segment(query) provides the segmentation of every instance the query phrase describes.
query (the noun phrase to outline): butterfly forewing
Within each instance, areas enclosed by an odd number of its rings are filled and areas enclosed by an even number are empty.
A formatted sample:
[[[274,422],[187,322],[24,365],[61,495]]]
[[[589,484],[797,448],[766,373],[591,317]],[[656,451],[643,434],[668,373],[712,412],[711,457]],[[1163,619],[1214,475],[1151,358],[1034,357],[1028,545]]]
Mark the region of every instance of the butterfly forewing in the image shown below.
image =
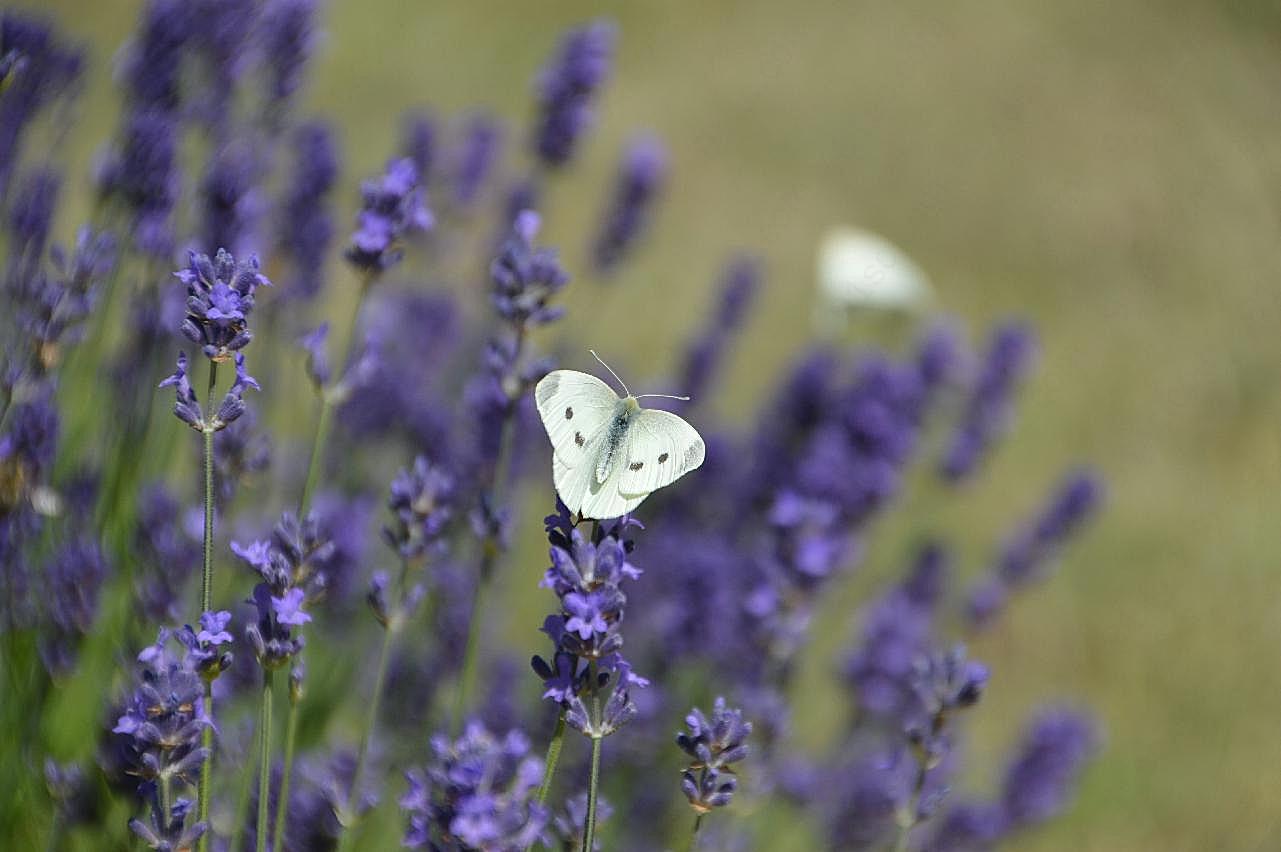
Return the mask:
[[[601,380],[589,374],[568,370],[556,370],[544,377],[535,388],[535,398],[537,407],[552,444],[556,458],[571,468],[588,467],[586,475],[591,476],[596,466],[589,460],[595,457],[589,453],[594,441],[608,424],[620,397]]]
[[[665,411],[646,409],[641,411],[633,418],[625,441],[624,459],[618,483],[619,491],[625,496],[647,494],[667,485],[702,464],[705,454],[705,445],[700,435],[691,425],[677,415]]]

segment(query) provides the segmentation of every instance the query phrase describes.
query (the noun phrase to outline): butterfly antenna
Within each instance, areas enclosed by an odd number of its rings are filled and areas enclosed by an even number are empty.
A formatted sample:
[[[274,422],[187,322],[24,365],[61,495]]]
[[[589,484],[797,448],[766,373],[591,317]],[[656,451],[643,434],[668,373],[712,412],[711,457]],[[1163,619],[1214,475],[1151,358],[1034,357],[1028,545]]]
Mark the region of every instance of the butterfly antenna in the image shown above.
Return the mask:
[[[665,398],[685,401],[689,401],[691,397],[683,395],[679,395],[656,393],[649,394],[644,394],[636,396],[635,399],[648,398]]]
[[[626,385],[616,373],[610,368],[608,364],[601,359],[594,350],[589,349],[590,354],[611,374],[623,389],[627,396],[632,396]]]

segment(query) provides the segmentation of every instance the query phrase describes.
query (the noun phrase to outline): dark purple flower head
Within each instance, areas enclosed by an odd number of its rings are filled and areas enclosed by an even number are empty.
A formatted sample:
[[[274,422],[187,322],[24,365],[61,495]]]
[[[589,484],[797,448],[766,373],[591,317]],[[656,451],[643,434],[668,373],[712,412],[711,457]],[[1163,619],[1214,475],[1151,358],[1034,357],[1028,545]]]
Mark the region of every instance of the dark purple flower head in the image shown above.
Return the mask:
[[[258,224],[265,206],[259,188],[262,167],[247,140],[236,139],[216,149],[211,156],[200,186],[203,219],[200,240],[201,245],[226,247],[231,253],[243,253],[256,242]]]
[[[227,611],[206,611],[199,618],[199,632],[188,625],[176,631],[175,636],[187,650],[186,665],[194,670],[206,681],[213,681],[232,665],[233,655],[227,650],[218,650],[223,646],[231,644],[234,640],[227,628],[231,620],[231,613]]]
[[[425,203],[416,168],[410,158],[392,160],[380,178],[362,183],[362,208],[357,218],[357,226],[346,254],[347,259],[360,270],[371,275],[380,273],[398,264],[403,254],[401,246],[407,235],[431,229],[434,220]]]
[[[270,281],[260,273],[256,255],[240,263],[226,249],[219,249],[213,261],[207,255],[190,252],[188,268],[177,271],[174,275],[187,287],[187,314],[180,329],[188,339],[201,346],[203,353],[213,362],[224,362],[232,359],[233,354],[249,343],[252,337],[247,324],[248,317],[254,306],[255,291],[259,286],[270,285]]]
[[[100,590],[111,569],[106,557],[97,542],[87,538],[73,538],[57,550],[47,564],[44,573],[45,588],[42,597],[46,610],[46,626],[41,637],[41,656],[47,670],[54,676],[63,676],[69,673],[75,664],[80,641],[89,633],[97,612]]]
[[[513,326],[542,325],[558,319],[563,313],[563,309],[549,306],[550,299],[569,282],[569,274],[560,266],[555,250],[533,247],[533,241],[539,227],[538,214],[527,211],[517,217],[510,235],[490,267],[492,286],[492,301],[500,316]]]
[[[99,159],[95,172],[95,180],[100,196],[117,202],[129,214],[132,224],[130,235],[133,243],[146,254],[158,258],[168,258],[173,246],[172,215],[181,187],[177,156],[178,123],[172,115],[154,111],[134,111],[126,118],[118,146],[110,150]],[[179,0],[179,4],[186,5],[186,0]]]
[[[427,110],[408,110],[401,117],[401,155],[409,158],[417,170],[422,184],[427,185],[433,178],[433,166],[437,163],[439,139],[439,129],[435,116]]]
[[[613,191],[592,246],[592,260],[598,274],[607,274],[615,270],[647,228],[654,204],[666,178],[668,160],[666,149],[656,137],[642,136],[632,142],[625,154],[617,175]]]
[[[403,843],[409,848],[517,850],[530,846],[541,834],[548,821],[548,811],[536,802],[534,794],[539,785],[543,770],[542,761],[531,755],[526,736],[514,730],[499,740],[477,722],[471,722],[458,740],[452,742],[442,737],[432,738],[433,759],[424,770],[413,769],[407,775],[409,789],[399,802],[409,821]]]
[[[268,76],[269,94],[268,101],[274,110],[282,110],[291,102],[303,83],[307,63],[315,47],[317,40],[315,21],[318,9],[317,0],[268,0],[261,12],[260,35]]]
[[[156,643],[140,652],[136,689],[127,699],[112,732],[123,736],[129,774],[141,779],[143,796],[154,789],[156,780],[164,774],[192,785],[207,752],[201,747],[201,732],[212,723],[204,714],[203,682],[188,658],[177,658],[169,648],[170,633],[162,628]]]
[[[1105,487],[1100,476],[1089,469],[1077,469],[1066,474],[1039,513],[1017,529],[1006,540],[991,573],[971,590],[968,605],[968,614],[974,626],[984,627],[1002,610],[1012,593],[1040,581],[1052,570],[1054,561],[1061,549],[1095,514],[1104,498]]]
[[[5,484],[0,493],[0,506],[11,508],[30,495],[31,488],[44,483],[52,468],[58,445],[60,430],[60,419],[51,388],[42,383],[27,399],[13,402],[0,437],[0,481]]]
[[[206,833],[208,826],[203,822],[195,822],[191,799],[178,798],[171,807],[168,817],[161,817],[160,798],[152,791],[149,814],[149,821],[145,822],[136,818],[130,818],[129,828],[147,848],[161,852],[172,852],[195,849],[200,838]]]
[[[58,819],[63,820],[66,828],[94,822],[101,816],[102,806],[95,781],[90,779],[79,764],[72,762],[60,764],[51,758],[45,758],[44,773],[46,788],[55,806]]]
[[[484,113],[476,113],[466,120],[463,130],[463,137],[455,152],[451,171],[452,201],[459,208],[465,210],[473,206],[484,191],[487,183],[497,164],[503,141],[502,125],[493,117]]]
[[[964,347],[956,330],[950,323],[941,322],[932,326],[919,342],[917,350],[917,367],[925,390],[930,393],[957,383],[968,367],[969,354]]]
[[[29,361],[31,372],[40,376],[55,369],[60,364],[63,347],[78,342],[83,324],[93,310],[99,285],[110,273],[115,263],[115,241],[107,232],[95,233],[86,227],[78,232],[74,253],[69,255],[62,246],[55,244],[49,253],[53,272],[52,277],[40,272],[27,279],[28,286],[11,289],[15,314],[32,347]]]
[[[678,385],[681,393],[689,396],[696,402],[706,397],[725,358],[726,351],[735,336],[741,329],[761,282],[760,261],[754,257],[744,255],[732,258],[721,273],[717,301],[703,328],[690,343],[686,351]]]
[[[339,154],[332,129],[322,121],[303,123],[295,129],[292,136],[294,163],[291,179],[281,200],[276,233],[277,248],[293,265],[286,279],[284,292],[287,297],[312,298],[321,290],[326,257],[335,229],[330,204],[330,199],[339,171]]]
[[[80,48],[62,43],[61,35],[43,17],[6,9],[0,17],[0,94],[0,199],[7,197],[9,181],[19,161],[26,131],[38,114],[76,86],[83,69],[84,57]]]
[[[1084,765],[1097,748],[1098,734],[1092,719],[1078,712],[1065,709],[1048,709],[1033,720],[1005,777],[1001,802],[1006,820],[1012,827],[1028,827],[1045,821],[1062,811],[1072,794]]]
[[[326,349],[329,327],[328,322],[322,322],[319,326],[300,337],[297,344],[303,349],[306,355],[305,368],[308,376],[317,392],[321,391],[327,384],[332,376]]]
[[[938,819],[933,831],[923,847],[923,852],[988,852],[996,847],[1007,829],[1000,807],[982,803],[961,803],[951,807]]]
[[[575,852],[582,849],[584,843],[583,830],[586,823],[587,809],[587,794],[583,792],[568,798],[562,810],[553,815],[547,834],[542,841],[550,849],[560,849],[566,852]],[[602,797],[598,797],[596,811],[596,823],[598,827],[613,815],[613,807]],[[598,836],[592,852],[602,848]]]
[[[543,69],[537,82],[538,114],[531,143],[535,154],[545,166],[553,168],[564,166],[572,159],[581,138],[594,119],[593,102],[596,93],[611,70],[616,34],[614,25],[606,22],[595,22],[569,31],[563,38],[556,54]]]
[[[685,720],[688,731],[679,733],[676,738],[677,745],[693,759],[692,769],[707,767],[719,770],[732,769],[731,765],[743,761],[748,755],[748,748],[744,742],[752,730],[752,723],[744,721],[742,710],[728,707],[723,697],[717,697],[710,720],[699,708],[693,708]]]
[[[1035,336],[1030,327],[1016,322],[1009,322],[995,329],[964,413],[940,464],[940,471],[945,480],[955,484],[965,479],[975,471],[983,458],[1009,428],[1013,412],[1014,395],[1033,364],[1037,348]]]
[[[175,113],[180,105],[183,58],[200,25],[200,7],[188,0],[148,0],[134,38],[126,48],[122,65],[124,84],[132,106],[136,109]]]
[[[31,170],[19,184],[8,212],[7,228],[9,239],[8,252],[9,274],[15,278],[34,277],[44,256],[61,185],[61,178],[53,169],[46,167]]]
[[[383,529],[384,540],[404,559],[415,559],[425,555],[440,556],[447,546],[444,536],[454,515],[455,484],[453,475],[439,465],[433,465],[426,457],[418,456],[411,468],[402,469],[392,482],[388,507],[393,514],[393,522]]]

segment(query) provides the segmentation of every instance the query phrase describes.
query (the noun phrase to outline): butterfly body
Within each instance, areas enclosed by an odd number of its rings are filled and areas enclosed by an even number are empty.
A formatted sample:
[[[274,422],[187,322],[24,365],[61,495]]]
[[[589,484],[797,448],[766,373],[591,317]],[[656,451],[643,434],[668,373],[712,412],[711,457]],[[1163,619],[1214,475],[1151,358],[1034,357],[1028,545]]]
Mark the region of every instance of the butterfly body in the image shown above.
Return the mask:
[[[553,446],[553,471],[556,491],[569,509],[585,517],[602,519],[620,516],[638,506],[649,494],[701,465],[706,449],[696,430],[681,418],[668,412],[643,408],[633,395],[620,396],[601,380],[589,374],[566,370],[550,372],[535,388],[535,401]]]

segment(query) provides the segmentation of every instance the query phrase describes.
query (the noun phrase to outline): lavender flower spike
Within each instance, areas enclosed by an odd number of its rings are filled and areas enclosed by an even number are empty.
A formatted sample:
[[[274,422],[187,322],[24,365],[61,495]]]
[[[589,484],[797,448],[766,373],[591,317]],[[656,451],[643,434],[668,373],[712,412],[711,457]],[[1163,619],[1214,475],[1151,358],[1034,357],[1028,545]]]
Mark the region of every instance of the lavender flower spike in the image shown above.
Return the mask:
[[[598,274],[607,274],[615,270],[647,228],[653,206],[666,178],[667,166],[667,153],[660,141],[653,136],[642,136],[631,144],[624,156],[607,210],[602,217],[600,231],[595,237],[591,258]]]
[[[563,38],[557,54],[543,70],[537,83],[539,113],[531,142],[535,154],[544,165],[551,168],[563,167],[571,160],[583,134],[594,120],[592,98],[609,73],[613,59],[615,28],[608,22],[595,22],[568,32]]]
[[[234,353],[248,344],[252,338],[247,322],[254,305],[254,293],[259,286],[271,284],[260,272],[257,256],[239,264],[226,249],[220,249],[212,261],[207,255],[191,252],[188,267],[178,271],[174,275],[187,286],[187,315],[180,327],[185,337],[200,346],[204,354],[214,363],[230,361]]]
[[[1071,710],[1052,709],[1045,711],[1032,722],[1019,749],[1018,755],[1006,773],[1001,802],[1007,824],[1015,829],[1042,823],[1063,809],[1085,764],[1098,745],[1098,734],[1092,721],[1086,716]]]
[[[717,697],[711,719],[695,707],[686,718],[687,732],[678,734],[675,741],[693,760],[682,773],[682,789],[692,809],[701,815],[729,804],[738,784],[732,765],[748,757],[749,750],[744,741],[753,729],[751,723],[743,720],[741,710],[729,708],[722,697]]]
[[[362,206],[346,257],[356,268],[369,274],[380,273],[398,264],[403,255],[401,245],[405,237],[411,233],[429,230],[435,221],[424,202],[417,169],[411,159],[405,158],[389,162],[384,176],[362,183]]]

